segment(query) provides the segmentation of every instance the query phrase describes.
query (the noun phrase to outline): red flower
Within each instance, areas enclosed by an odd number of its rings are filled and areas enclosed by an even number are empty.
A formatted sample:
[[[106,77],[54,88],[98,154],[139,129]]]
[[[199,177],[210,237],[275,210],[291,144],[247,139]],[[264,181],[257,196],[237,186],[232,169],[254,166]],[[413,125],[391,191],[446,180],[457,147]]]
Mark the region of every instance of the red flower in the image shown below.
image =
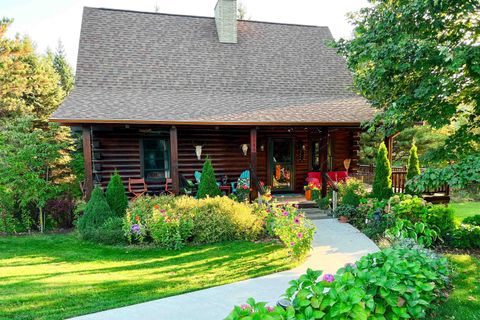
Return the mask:
[[[154,209],[158,210],[160,207],[158,204],[156,205],[154,205]]]
[[[137,215],[136,214],[135,219],[137,222],[140,221],[140,217]]]
[[[245,191],[248,187],[246,185],[243,185],[242,187]]]

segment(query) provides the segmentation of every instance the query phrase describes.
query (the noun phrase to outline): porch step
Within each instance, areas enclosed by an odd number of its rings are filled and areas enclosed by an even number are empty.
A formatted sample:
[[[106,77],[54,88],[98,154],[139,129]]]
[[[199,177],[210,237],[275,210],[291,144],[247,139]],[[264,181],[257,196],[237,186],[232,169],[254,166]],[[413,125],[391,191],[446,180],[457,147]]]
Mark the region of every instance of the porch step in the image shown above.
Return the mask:
[[[329,211],[330,210],[321,210],[317,208],[303,208],[302,210],[305,214],[306,217],[312,220],[324,219],[328,219],[332,218],[332,217],[328,215]]]

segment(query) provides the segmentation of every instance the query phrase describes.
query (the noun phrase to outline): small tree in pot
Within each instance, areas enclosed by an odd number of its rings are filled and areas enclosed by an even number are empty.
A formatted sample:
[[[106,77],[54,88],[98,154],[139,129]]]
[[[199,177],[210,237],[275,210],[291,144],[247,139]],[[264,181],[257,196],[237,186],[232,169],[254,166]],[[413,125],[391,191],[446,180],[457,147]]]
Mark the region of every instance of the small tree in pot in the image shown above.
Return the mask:
[[[339,221],[343,223],[347,223],[351,217],[353,217],[357,212],[356,208],[350,205],[339,205],[333,213],[334,217],[338,218]]]

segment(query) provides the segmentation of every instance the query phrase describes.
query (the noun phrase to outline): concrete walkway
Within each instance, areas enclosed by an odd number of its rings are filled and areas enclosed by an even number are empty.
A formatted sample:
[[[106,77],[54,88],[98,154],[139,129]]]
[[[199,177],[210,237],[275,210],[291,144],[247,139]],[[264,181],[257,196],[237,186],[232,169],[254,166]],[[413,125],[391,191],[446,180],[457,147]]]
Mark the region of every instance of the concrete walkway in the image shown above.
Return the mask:
[[[313,251],[305,263],[294,269],[266,276],[215,287],[125,307],[74,318],[78,320],[193,320],[220,320],[225,318],[235,305],[244,304],[248,297],[253,297],[258,301],[267,301],[271,306],[275,304],[288,286],[289,281],[297,278],[309,268],[317,270],[322,270],[326,273],[335,273],[337,269],[349,262],[354,262],[364,255],[378,250],[377,246],[369,239],[349,224],[343,224],[333,219],[314,220],[317,230],[313,245]]]

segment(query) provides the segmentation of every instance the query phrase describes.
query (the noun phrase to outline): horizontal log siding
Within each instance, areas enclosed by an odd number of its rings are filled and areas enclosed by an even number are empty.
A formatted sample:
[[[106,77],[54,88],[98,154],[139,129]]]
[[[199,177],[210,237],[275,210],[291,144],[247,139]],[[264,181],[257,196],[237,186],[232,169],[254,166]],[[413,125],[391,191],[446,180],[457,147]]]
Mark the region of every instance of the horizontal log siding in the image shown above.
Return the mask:
[[[177,126],[178,134],[178,169],[180,174],[193,181],[195,171],[201,171],[206,156],[209,155],[212,161],[218,182],[226,174],[230,182],[236,181],[243,170],[249,169],[250,149],[245,157],[241,150],[241,144],[250,142],[250,127],[225,127],[201,126],[197,127],[185,126]],[[111,175],[117,169],[123,179],[126,187],[129,178],[140,178],[142,174],[141,167],[140,142],[143,137],[152,138],[152,134],[141,132],[136,128],[117,127],[113,129],[99,126],[93,133],[94,149],[94,164],[100,164],[102,169],[93,171],[101,178],[101,185],[105,188]],[[294,138],[294,144],[295,192],[302,192],[307,172],[311,170],[311,142],[319,137],[317,129],[313,128],[293,128],[259,127],[257,142],[257,167],[259,179],[268,184],[269,161],[268,156],[269,152],[268,145],[269,138]],[[330,129],[330,137],[333,141],[334,161],[334,170],[343,170],[343,159],[352,158],[352,165],[357,164],[358,136],[355,129]],[[159,182],[149,182],[149,189],[153,191],[164,190],[164,184]],[[197,160],[194,146],[198,144],[203,145],[201,160]],[[150,129],[164,131],[164,136],[168,139],[169,126],[157,127]],[[305,144],[305,150],[301,149]]]

